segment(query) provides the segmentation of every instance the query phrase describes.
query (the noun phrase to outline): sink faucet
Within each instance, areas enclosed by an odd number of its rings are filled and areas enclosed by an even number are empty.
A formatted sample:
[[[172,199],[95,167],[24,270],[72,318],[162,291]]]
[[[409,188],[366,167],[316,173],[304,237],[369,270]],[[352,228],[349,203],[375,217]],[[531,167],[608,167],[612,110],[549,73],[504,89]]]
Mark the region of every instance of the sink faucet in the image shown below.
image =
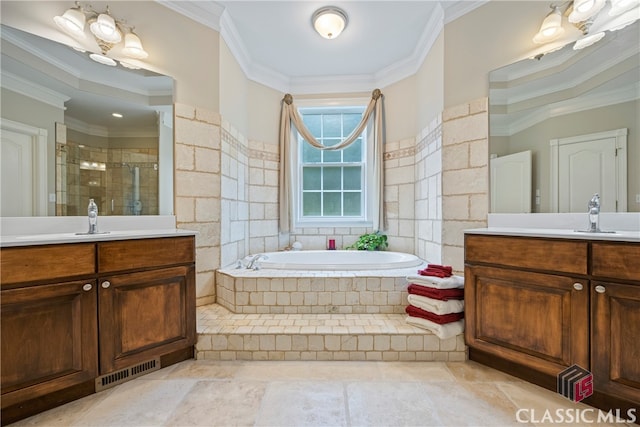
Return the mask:
[[[588,207],[589,221],[590,225],[589,230],[591,232],[600,232],[599,225],[600,200],[600,197],[596,192],[588,203]]]
[[[260,259],[264,259],[269,258],[265,255],[261,254],[256,254],[258,255],[254,255],[248,263],[246,268],[249,269],[258,270],[259,268],[258,262]]]
[[[88,234],[98,234],[98,224],[97,226],[98,218],[98,208],[94,200],[95,199],[90,199],[88,207],[88,217],[89,227]]]

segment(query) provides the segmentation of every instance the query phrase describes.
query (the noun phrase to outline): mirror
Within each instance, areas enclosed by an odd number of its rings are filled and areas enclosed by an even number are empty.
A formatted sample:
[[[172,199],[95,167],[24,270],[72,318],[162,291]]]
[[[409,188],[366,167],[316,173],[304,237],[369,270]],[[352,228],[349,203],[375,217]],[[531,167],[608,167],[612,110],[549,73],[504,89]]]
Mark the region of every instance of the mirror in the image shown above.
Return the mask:
[[[173,215],[173,79],[147,70],[105,66],[89,59],[87,54],[51,40],[2,25],[1,29],[2,41],[2,216],[85,215],[89,199],[93,198],[98,204],[100,215]],[[122,117],[114,117],[111,113],[119,113]]]
[[[600,192],[603,211],[640,211],[640,116],[639,102],[640,92],[639,22],[620,30],[608,33],[600,42],[581,50],[573,50],[572,44],[536,59],[526,59],[491,72],[489,76],[489,135],[491,213],[540,212],[586,212],[587,202],[593,193]]]

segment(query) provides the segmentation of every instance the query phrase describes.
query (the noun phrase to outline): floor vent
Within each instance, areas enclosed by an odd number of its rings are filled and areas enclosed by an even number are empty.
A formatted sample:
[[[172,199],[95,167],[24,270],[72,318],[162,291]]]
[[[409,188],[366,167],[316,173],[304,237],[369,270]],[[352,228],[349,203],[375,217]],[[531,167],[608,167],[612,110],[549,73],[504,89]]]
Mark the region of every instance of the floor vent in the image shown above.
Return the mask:
[[[115,372],[98,377],[95,381],[95,386],[96,392],[98,392],[125,382],[150,372],[159,370],[161,366],[159,357],[130,367],[125,368]]]

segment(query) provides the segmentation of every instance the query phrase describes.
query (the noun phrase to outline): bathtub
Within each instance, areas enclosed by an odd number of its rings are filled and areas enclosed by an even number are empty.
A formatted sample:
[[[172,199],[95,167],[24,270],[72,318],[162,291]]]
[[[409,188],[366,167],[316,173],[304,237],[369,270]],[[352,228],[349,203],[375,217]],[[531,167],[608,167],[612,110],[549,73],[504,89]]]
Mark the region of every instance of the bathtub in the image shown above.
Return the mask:
[[[262,269],[293,270],[378,270],[401,269],[420,266],[424,261],[414,255],[405,253],[385,251],[307,250],[305,251],[290,251],[265,253],[259,264]]]

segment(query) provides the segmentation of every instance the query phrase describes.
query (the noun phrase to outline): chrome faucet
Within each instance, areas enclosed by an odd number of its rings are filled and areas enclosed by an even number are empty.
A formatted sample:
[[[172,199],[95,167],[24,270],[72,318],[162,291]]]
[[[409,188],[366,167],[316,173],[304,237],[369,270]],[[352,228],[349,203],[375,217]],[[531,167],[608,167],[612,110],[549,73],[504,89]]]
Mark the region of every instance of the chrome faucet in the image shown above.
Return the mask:
[[[95,199],[90,199],[88,207],[88,221],[89,225],[88,234],[98,234],[98,208],[94,200]]]
[[[258,255],[254,255],[248,263],[246,268],[249,269],[257,270],[260,268],[258,262],[261,259],[265,259],[269,258],[265,255],[261,254],[256,254]]]
[[[588,232],[600,232],[599,224],[600,202],[600,197],[596,192],[588,203],[588,208],[589,220],[590,226]]]

